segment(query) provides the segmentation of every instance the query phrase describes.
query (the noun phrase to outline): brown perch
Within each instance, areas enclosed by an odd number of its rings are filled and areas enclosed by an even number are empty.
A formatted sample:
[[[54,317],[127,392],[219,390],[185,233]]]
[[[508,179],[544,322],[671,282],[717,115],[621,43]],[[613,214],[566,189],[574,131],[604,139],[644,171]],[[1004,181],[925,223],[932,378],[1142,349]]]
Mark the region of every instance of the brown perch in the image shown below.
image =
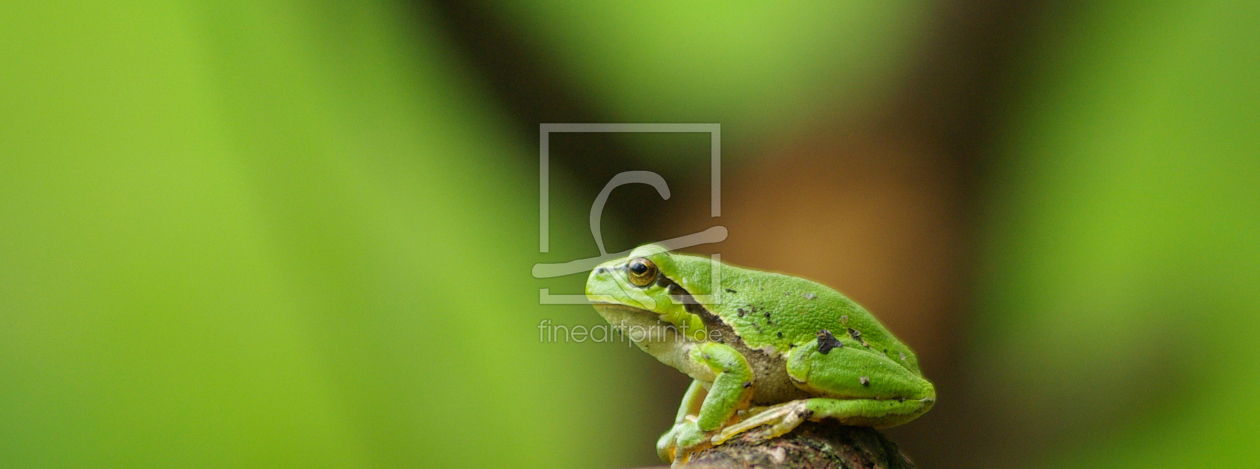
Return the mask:
[[[788,434],[774,439],[752,443],[742,436],[733,439],[720,446],[709,448],[694,455],[686,467],[690,469],[798,468],[805,469],[911,469],[915,466],[898,448],[896,444],[889,440],[881,433],[869,427],[848,427],[826,420],[822,422],[806,422]]]

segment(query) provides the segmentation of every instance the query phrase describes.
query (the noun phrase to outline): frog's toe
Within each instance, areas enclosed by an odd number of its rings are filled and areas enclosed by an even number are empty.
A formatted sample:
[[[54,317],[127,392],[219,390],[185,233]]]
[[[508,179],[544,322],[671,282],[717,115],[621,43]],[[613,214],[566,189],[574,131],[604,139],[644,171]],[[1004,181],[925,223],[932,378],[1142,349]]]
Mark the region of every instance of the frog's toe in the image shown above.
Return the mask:
[[[712,446],[710,440],[715,432],[706,432],[700,429],[694,418],[688,418],[688,420],[677,424],[662,436],[657,443],[657,454],[665,462],[671,462],[676,466],[686,463],[691,454]]]
[[[700,429],[698,425],[693,422],[686,422],[682,427],[678,433],[673,461],[675,465],[685,464],[689,459],[692,454],[713,446],[711,442],[712,432],[706,432]]]
[[[813,412],[808,408],[808,400],[803,399],[772,406],[738,423],[725,427],[711,439],[712,445],[719,445],[741,434],[754,430],[757,430],[748,434],[756,441],[764,441],[790,432],[811,416]]]
[[[656,445],[657,452],[662,461],[668,463],[673,461],[675,455],[676,445],[676,431],[678,425],[675,426],[661,436]]]

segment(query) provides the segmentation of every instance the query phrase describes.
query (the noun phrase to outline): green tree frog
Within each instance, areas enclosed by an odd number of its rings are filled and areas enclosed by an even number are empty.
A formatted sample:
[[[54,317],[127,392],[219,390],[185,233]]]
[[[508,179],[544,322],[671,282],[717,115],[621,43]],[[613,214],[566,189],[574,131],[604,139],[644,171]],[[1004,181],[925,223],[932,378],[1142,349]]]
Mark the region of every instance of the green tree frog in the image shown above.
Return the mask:
[[[703,257],[671,253],[659,245],[649,244],[634,249],[627,257],[599,264],[589,275],[585,292],[597,311],[641,349],[694,379],[681,404],[674,425],[659,440],[656,448],[663,461],[684,464],[693,453],[746,433],[757,439],[773,438],[791,431],[805,420],[835,419],[843,424],[881,428],[903,424],[927,412],[935,402],[935,387],[923,377],[913,352],[884,328],[870,313],[840,293],[819,283],[791,276],[734,267]]]

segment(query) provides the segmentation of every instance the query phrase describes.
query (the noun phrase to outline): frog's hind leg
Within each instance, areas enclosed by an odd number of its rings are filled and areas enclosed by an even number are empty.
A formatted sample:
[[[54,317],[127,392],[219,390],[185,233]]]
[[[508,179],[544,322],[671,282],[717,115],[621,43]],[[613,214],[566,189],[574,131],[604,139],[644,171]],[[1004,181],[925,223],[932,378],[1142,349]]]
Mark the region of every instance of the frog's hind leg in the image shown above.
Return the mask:
[[[719,444],[747,431],[756,440],[773,438],[788,433],[806,420],[817,421],[831,417],[843,425],[883,428],[902,424],[914,419],[931,408],[935,400],[935,388],[914,370],[861,342],[843,343],[826,331],[819,331],[819,337],[830,339],[827,347],[820,346],[820,339],[812,340],[790,351],[786,363],[788,375],[795,386],[817,397],[786,402],[766,408],[722,429],[710,439],[713,444]]]
[[[933,399],[903,400],[851,399],[813,398],[792,401],[770,407],[742,421],[724,428],[712,438],[712,443],[717,446],[747,431],[757,441],[771,439],[790,432],[806,420],[815,421],[832,418],[844,425],[882,427],[892,426],[913,419],[930,408]]]
[[[757,441],[767,440],[788,433],[809,417],[810,411],[807,404],[808,399],[802,399],[772,406],[742,421],[725,427],[711,439],[712,445],[719,445],[734,437],[754,429],[758,429],[753,438]]]

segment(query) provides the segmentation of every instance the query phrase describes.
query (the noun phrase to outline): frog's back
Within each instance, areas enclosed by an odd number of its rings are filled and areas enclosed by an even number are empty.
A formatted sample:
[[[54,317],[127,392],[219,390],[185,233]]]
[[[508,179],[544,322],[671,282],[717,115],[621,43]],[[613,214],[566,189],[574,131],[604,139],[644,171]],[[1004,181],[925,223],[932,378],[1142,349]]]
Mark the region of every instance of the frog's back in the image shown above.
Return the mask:
[[[763,349],[768,346],[782,354],[817,337],[820,331],[829,331],[846,346],[862,347],[874,353],[883,354],[917,374],[921,374],[913,352],[892,335],[876,318],[859,305],[837,291],[819,283],[796,277],[741,268],[723,264],[718,301],[707,305],[708,309],[733,329],[750,348]],[[702,290],[712,290],[701,286],[695,286]],[[707,263],[709,259],[694,258]]]

